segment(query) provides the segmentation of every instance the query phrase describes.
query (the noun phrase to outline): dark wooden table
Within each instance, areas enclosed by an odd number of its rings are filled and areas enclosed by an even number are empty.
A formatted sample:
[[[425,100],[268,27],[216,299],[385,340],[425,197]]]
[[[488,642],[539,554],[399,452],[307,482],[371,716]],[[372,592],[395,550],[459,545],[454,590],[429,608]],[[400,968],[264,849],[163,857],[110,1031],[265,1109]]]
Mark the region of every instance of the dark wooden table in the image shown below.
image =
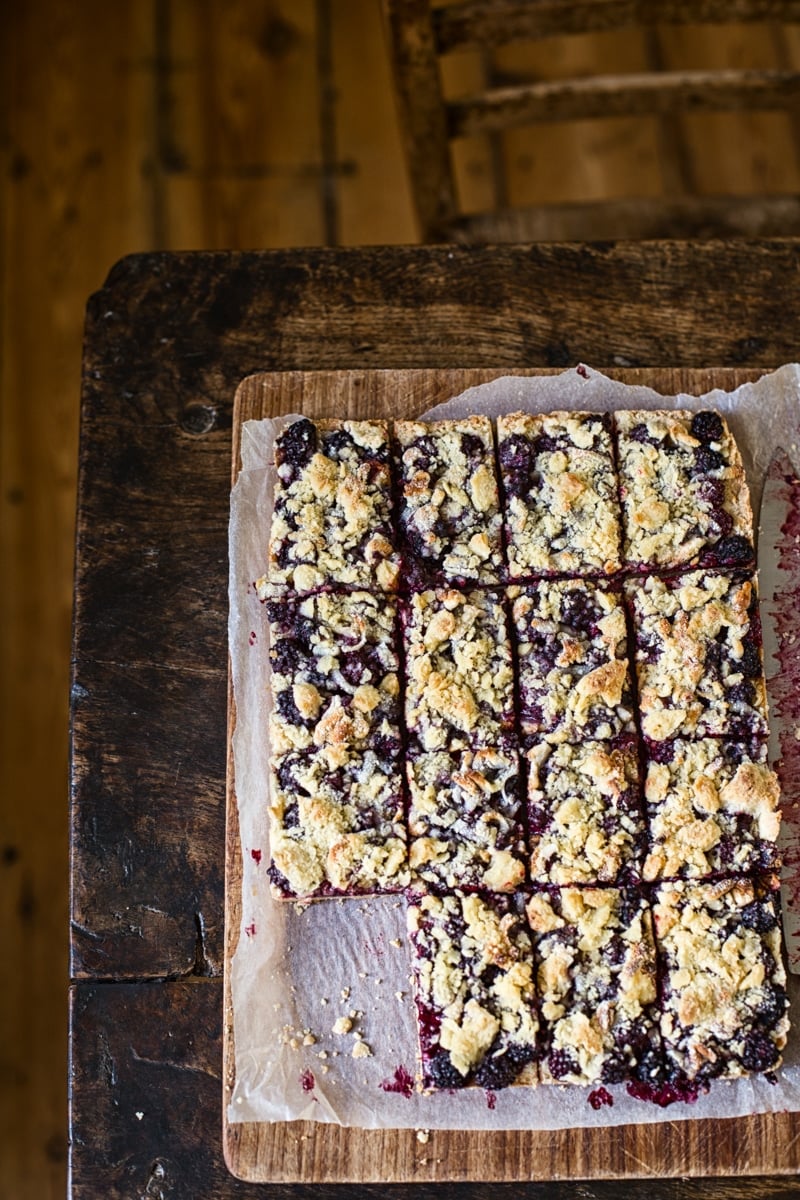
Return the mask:
[[[260,370],[429,367],[644,366],[774,366],[797,358],[800,344],[800,241],[702,244],[659,243],[521,248],[405,248],[143,255],[121,261],[88,306],[82,403],[72,699],[71,1196],[157,1200],[278,1196],[383,1196],[386,1185],[344,1187],[248,1185],[229,1176],[220,1149],[226,699],[227,531],[233,395],[242,377]],[[424,1197],[511,1197],[747,1198],[800,1195],[796,1178],[401,1186],[392,1194]]]

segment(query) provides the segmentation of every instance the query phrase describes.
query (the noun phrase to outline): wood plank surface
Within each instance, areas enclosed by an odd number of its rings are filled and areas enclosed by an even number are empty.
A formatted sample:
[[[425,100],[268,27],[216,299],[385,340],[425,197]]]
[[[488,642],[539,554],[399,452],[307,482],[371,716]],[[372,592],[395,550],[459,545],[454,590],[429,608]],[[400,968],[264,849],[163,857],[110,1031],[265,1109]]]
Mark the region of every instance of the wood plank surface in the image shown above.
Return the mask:
[[[223,1078],[223,1138],[226,1160],[234,1174],[247,1180],[278,1182],[418,1181],[587,1179],[777,1173],[795,1174],[800,1170],[800,1114],[770,1114],[724,1121],[693,1121],[676,1105],[673,1120],[658,1124],[541,1132],[435,1131],[422,1152],[409,1130],[370,1131],[304,1122],[285,1124],[228,1123],[226,1108],[235,1080],[235,1051],[230,986],[226,973]],[[314,418],[329,416],[384,418],[411,417],[471,387],[509,371],[465,369],[403,371],[279,372],[248,377],[238,388],[234,407],[232,477],[238,474],[240,432],[244,421],[297,411]],[[229,703],[226,863],[226,969],[235,951],[241,926],[241,860],[231,746],[236,707]],[[649,385],[665,394],[701,394],[717,387],[729,390],[760,375],[752,370],[645,370],[609,372],[627,382]],[[528,369],[518,373],[527,375],[543,373]]]
[[[148,0],[121,0],[113,6],[94,0],[75,6],[33,1],[2,6],[0,22],[0,563],[0,918],[5,980],[0,991],[0,1195],[11,1200],[48,1200],[64,1194],[67,1152],[65,1079],[67,1055],[66,1023],[68,896],[68,816],[67,812],[69,664],[82,325],[87,294],[100,285],[110,265],[122,252],[150,246],[149,188],[140,166],[151,150],[149,96],[142,63],[153,57]]]

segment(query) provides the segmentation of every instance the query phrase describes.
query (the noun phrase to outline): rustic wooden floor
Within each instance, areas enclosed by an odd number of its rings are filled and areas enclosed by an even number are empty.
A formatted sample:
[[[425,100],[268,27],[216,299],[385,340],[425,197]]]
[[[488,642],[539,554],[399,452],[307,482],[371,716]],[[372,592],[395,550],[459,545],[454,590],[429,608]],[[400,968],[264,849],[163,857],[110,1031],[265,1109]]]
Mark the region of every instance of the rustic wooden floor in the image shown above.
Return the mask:
[[[67,721],[72,558],[82,319],[86,299],[119,256],[141,250],[410,242],[416,237],[390,89],[378,0],[80,0],[75,4],[29,0],[0,7],[0,322],[0,490],[2,518],[0,769],[0,934],[5,970],[0,996],[0,1197],[5,1200],[47,1200],[64,1194],[66,1149]],[[788,117],[696,117],[679,123],[627,120],[570,126],[457,147],[457,166],[465,207],[476,209],[498,197],[517,203],[666,192],[685,186],[702,191],[800,191],[796,130]],[[529,71],[545,78],[600,63],[630,70],[651,63],[799,63],[800,40],[769,28],[576,38],[568,44],[501,51],[490,63],[480,53],[447,63],[447,86],[464,90],[486,72],[497,80]]]

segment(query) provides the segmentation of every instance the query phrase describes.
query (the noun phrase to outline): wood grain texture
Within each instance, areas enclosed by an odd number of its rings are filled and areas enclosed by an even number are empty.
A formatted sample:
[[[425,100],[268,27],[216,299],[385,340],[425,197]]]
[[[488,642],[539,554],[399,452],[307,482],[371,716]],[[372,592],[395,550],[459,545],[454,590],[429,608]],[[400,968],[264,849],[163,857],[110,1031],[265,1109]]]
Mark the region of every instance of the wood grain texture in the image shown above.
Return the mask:
[[[681,1120],[681,1108],[674,1109],[675,1120],[664,1124],[545,1132],[474,1132],[437,1130],[424,1150],[414,1143],[413,1131],[393,1130],[377,1132],[312,1124],[229,1124],[223,1111],[223,1144],[227,1161],[235,1175],[254,1181],[314,1181],[332,1183],[356,1181],[585,1179],[779,1172],[790,1174],[800,1171],[800,1114],[773,1114],[722,1122]],[[243,421],[295,411],[314,417],[411,417],[475,385],[497,377],[502,371],[466,369],[443,371],[276,372],[247,378],[238,388],[234,410],[232,459],[234,479],[238,473],[239,441]],[[229,704],[226,864],[226,968],[235,951],[241,926],[241,861],[231,747],[235,708]],[[627,382],[649,385],[667,395],[682,392],[700,394],[717,387],[730,390],[760,374],[751,370],[648,370],[611,372]],[[231,994],[226,975],[223,1057],[224,1101],[231,1095],[235,1078],[235,1051]],[[299,1156],[291,1151],[295,1143],[302,1150]]]
[[[0,925],[5,967],[0,1006],[0,1195],[16,1200],[48,1200],[63,1195],[67,1150],[65,1115],[67,924],[67,813],[69,657],[82,324],[86,295],[101,283],[110,263],[123,252],[150,245],[147,185],[140,168],[150,148],[145,78],[140,65],[151,53],[148,0],[122,0],[113,6],[86,0],[78,22],[71,6],[48,4],[33,0],[25,5],[3,5],[0,16],[0,541]]]

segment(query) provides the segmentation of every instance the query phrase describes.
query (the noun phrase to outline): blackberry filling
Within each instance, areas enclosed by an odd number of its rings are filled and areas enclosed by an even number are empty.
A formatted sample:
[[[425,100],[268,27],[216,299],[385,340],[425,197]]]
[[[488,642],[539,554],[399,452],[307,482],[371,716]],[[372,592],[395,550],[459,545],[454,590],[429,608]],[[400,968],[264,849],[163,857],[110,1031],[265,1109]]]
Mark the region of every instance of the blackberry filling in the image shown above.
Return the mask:
[[[515,1043],[508,1044],[505,1049],[495,1043],[475,1072],[474,1080],[477,1085],[488,1089],[499,1090],[512,1084],[524,1067],[534,1059],[533,1048]]]
[[[547,1056],[547,1065],[551,1075],[556,1079],[560,1079],[569,1074],[574,1074],[579,1072],[579,1065],[572,1054],[563,1049],[556,1049]]]
[[[694,470],[699,473],[709,473],[713,471],[721,469],[725,464],[723,457],[719,452],[706,447],[699,447],[695,454]]]
[[[286,463],[294,467],[301,468],[307,465],[316,452],[318,441],[316,428],[310,420],[302,418],[291,425],[278,439],[276,445],[276,457],[279,464]]]
[[[427,1075],[431,1082],[440,1089],[456,1089],[464,1087],[467,1081],[465,1076],[463,1076],[453,1064],[448,1053],[440,1051],[427,1065]]]
[[[767,1070],[776,1063],[779,1057],[779,1050],[773,1041],[765,1034],[759,1030],[752,1030],[745,1039],[742,1055],[742,1062],[747,1070],[758,1072]]]
[[[702,410],[693,417],[690,428],[691,435],[701,442],[705,443],[718,442],[723,437],[724,431],[722,421],[719,415],[711,410]]]

